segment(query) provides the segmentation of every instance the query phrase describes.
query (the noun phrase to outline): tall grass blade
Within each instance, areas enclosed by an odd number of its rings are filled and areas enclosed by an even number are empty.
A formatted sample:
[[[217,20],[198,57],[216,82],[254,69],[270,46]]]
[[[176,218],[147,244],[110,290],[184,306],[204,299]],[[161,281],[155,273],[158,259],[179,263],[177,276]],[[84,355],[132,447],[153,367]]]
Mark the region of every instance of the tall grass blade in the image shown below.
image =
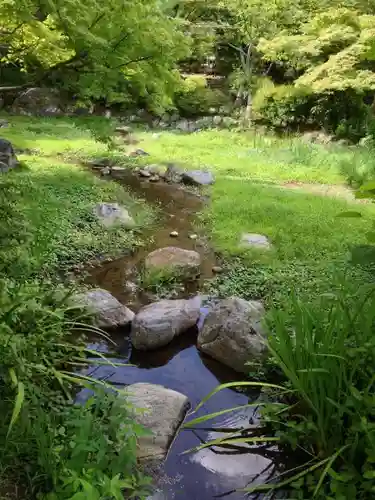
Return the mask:
[[[13,410],[10,423],[8,429],[7,433],[7,437],[8,437],[14,425],[18,418],[22,408],[24,401],[25,397],[25,393],[24,386],[23,382],[19,381],[17,384],[17,395],[15,401]]]
[[[243,405],[222,410],[202,416],[203,417],[198,417],[188,422],[183,424],[181,427],[186,429],[215,418],[219,416],[223,415],[227,413],[237,411],[242,409],[254,407],[263,406],[266,404],[264,403],[252,403],[254,404]]]
[[[250,382],[242,381],[240,382],[231,382],[219,385],[212,391],[208,395],[204,397],[194,410],[191,411],[190,414],[197,412],[206,402],[216,394],[221,391],[228,388],[239,387],[255,387],[260,388],[264,387],[268,388],[277,389],[283,391],[284,393],[291,392],[290,390],[286,390],[286,388],[282,386],[277,385],[268,383],[256,382]]]
[[[281,438],[277,437],[252,437],[250,438],[238,437],[238,432],[236,433],[237,437],[232,438],[224,437],[213,440],[198,446],[190,449],[182,453],[182,455],[193,452],[196,452],[208,447],[225,445],[230,444],[238,444],[249,443],[253,444],[273,442],[279,442]]]
[[[348,445],[341,447],[328,461],[320,477],[313,494],[314,499],[319,492],[319,491],[327,474],[328,471],[331,467],[334,462],[343,451],[349,447],[349,445]]]

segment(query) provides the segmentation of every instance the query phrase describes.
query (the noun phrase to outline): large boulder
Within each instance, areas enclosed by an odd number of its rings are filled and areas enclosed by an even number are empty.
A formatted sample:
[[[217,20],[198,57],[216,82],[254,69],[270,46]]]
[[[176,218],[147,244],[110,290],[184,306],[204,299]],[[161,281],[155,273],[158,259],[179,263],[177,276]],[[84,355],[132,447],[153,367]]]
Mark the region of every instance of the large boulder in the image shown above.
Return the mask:
[[[13,103],[11,108],[11,112],[19,114],[48,116],[64,115],[62,100],[59,90],[48,88],[43,88],[37,87],[28,89],[20,94]]]
[[[169,448],[174,438],[177,431],[185,416],[189,406],[188,398],[184,395],[180,393],[166,388],[162,386],[145,383],[137,383],[128,386],[125,390],[126,399],[137,409],[144,409],[141,412],[134,410],[134,419],[140,425],[151,431],[151,435],[146,435],[139,438],[137,454],[139,459],[145,461],[163,460],[166,456]]]
[[[183,277],[192,277],[200,274],[201,257],[198,252],[179,248],[177,247],[165,247],[154,251],[149,254],[148,255],[145,260],[145,268],[146,272],[151,272],[157,270],[164,270],[174,272]]]
[[[18,162],[11,142],[5,139],[0,138],[0,172],[5,172],[12,168],[18,165]]]
[[[240,298],[234,297],[219,301],[210,308],[198,337],[198,348],[203,352],[215,359],[231,367],[237,371],[247,373],[246,363],[255,359],[263,358],[267,350],[265,342],[265,333],[262,326],[262,320],[265,313],[262,303],[255,301],[246,301]]]
[[[196,325],[200,315],[201,297],[194,297],[196,298],[186,300],[182,299],[176,300],[163,300],[143,307],[136,315],[132,324],[131,333],[131,340],[134,347],[140,350],[149,350],[159,348],[164,346],[171,342],[174,338]]]
[[[88,311],[94,315],[95,321],[95,325],[100,328],[109,328],[122,327],[127,325],[134,319],[134,313],[124,305],[122,304],[106,290],[98,288],[73,296],[72,303],[77,306],[85,307]]]
[[[136,225],[136,224],[133,218],[129,213],[127,209],[121,206],[117,203],[97,203],[94,208],[94,213],[102,224],[106,227],[110,227],[114,226],[119,225],[127,229],[133,229]]]

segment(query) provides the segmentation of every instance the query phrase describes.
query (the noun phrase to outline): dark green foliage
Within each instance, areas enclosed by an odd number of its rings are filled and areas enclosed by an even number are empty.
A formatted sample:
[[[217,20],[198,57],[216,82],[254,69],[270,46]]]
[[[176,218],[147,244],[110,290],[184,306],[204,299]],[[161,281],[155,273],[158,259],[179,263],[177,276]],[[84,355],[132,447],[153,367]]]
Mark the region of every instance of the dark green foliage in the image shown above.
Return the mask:
[[[205,115],[212,113],[212,109],[218,110],[217,109],[228,104],[229,100],[227,96],[221,91],[208,87],[206,78],[202,75],[197,75],[193,76],[190,76],[183,80],[175,94],[174,99],[176,107],[182,116],[188,116],[186,117]]]
[[[364,94],[351,89],[344,91],[327,91],[316,95],[310,87],[285,85],[277,86],[268,85],[260,89],[255,97],[254,104],[254,110],[260,119],[272,126],[278,128],[287,127],[292,130],[311,128],[320,128],[337,135],[338,138],[349,138],[355,141],[367,134],[371,120],[371,109],[364,101]]]

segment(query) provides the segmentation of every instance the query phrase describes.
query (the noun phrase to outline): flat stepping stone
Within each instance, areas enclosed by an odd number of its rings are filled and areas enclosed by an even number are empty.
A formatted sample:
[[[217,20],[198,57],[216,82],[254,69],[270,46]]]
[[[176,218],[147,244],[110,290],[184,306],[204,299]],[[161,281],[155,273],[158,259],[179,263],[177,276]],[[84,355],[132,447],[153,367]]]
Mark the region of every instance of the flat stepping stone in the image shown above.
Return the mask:
[[[239,372],[248,373],[249,369],[246,363],[250,361],[263,359],[267,352],[266,335],[262,325],[265,313],[262,303],[255,301],[249,301],[236,297],[232,297],[219,301],[209,308],[207,313],[200,325],[201,329],[198,338],[198,347],[201,351]]]
[[[171,246],[152,251],[145,259],[145,270],[148,271],[164,269],[174,271],[176,271],[179,275],[188,277],[194,275],[200,274],[201,257],[198,252]]]
[[[184,419],[189,406],[188,398],[184,395],[178,392],[159,385],[144,383],[137,383],[128,386],[124,391],[127,399],[135,408],[143,409],[143,412],[134,411],[134,418],[137,423],[150,431],[150,435],[142,436],[138,439],[138,446],[137,453],[138,459],[142,461],[149,460],[161,460],[165,459],[169,448],[173,440],[180,425]]]
[[[264,235],[252,233],[243,233],[241,237],[240,244],[241,248],[257,248],[261,249],[270,250],[272,247],[272,245],[267,237]]]
[[[126,136],[130,135],[132,131],[130,127],[126,126],[120,126],[115,129],[115,132],[121,135]]]

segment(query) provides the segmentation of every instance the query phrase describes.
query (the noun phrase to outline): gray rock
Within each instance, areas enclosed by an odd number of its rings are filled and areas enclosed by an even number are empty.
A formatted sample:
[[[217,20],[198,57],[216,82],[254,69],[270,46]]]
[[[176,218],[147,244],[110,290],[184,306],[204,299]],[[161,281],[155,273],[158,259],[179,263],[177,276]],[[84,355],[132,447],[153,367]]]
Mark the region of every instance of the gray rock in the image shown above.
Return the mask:
[[[127,168],[126,167],[116,166],[112,166],[111,168],[111,172],[115,174],[117,173],[118,174],[125,173],[127,172]]]
[[[166,247],[154,251],[149,254],[148,255],[145,260],[145,267],[146,271],[151,271],[157,269],[166,269],[177,272],[179,274],[186,277],[195,276],[200,273],[201,257],[198,252],[179,248],[177,247]]]
[[[321,144],[325,145],[330,143],[334,140],[334,136],[326,134],[324,131],[310,131],[312,132],[307,132],[303,134],[302,139],[303,141],[317,144]]]
[[[366,136],[361,138],[358,144],[363,147],[373,147],[374,143],[374,139],[373,136],[369,135]]]
[[[165,165],[154,164],[146,166],[144,170],[149,172],[152,174],[157,175],[162,177],[165,175],[167,167]]]
[[[124,305],[122,304],[106,290],[102,289],[94,289],[87,292],[73,296],[72,301],[74,305],[86,307],[95,317],[95,325],[100,328],[109,328],[125,326],[131,322],[134,317],[134,313]]]
[[[165,175],[165,180],[168,182],[177,183],[181,182],[183,177],[184,171],[180,168],[174,164],[170,163],[169,163],[166,170]]]
[[[221,116],[217,115],[213,117],[213,124],[216,126],[218,126],[222,124],[223,118]]]
[[[17,166],[18,162],[11,142],[6,139],[0,138],[0,172],[5,172]]]
[[[244,248],[257,248],[262,249],[269,250],[273,247],[272,246],[270,242],[266,236],[259,234],[247,233],[243,233],[241,237],[240,246]]]
[[[134,157],[141,156],[149,156],[151,155],[142,149],[139,148],[134,151],[130,153],[130,156],[136,156]]]
[[[138,172],[141,177],[149,178],[152,175],[150,171],[146,169],[140,169],[142,170],[138,170],[140,171]]]
[[[171,237],[178,237],[179,235],[180,234],[176,231],[172,231],[170,234]]]
[[[188,171],[184,173],[183,172],[182,178],[183,182],[187,184],[198,186],[214,184],[214,177],[211,172],[198,170],[194,170],[192,171]]]
[[[187,300],[163,300],[144,307],[137,313],[132,324],[131,337],[132,343],[136,349],[143,350],[149,350],[158,348],[167,345],[176,337],[195,325],[199,319],[201,302],[200,296]]]
[[[212,128],[213,126],[213,117],[209,116],[206,116],[201,118],[196,121],[196,125],[198,128],[205,129]]]
[[[198,337],[198,348],[213,358],[240,372],[247,373],[248,369],[246,363],[255,359],[262,359],[265,355],[267,351],[265,340],[265,334],[261,323],[265,313],[263,306],[260,302],[253,301],[249,302],[237,297],[234,297],[222,300],[215,304],[210,308]]]
[[[7,120],[1,119],[0,122],[0,128],[9,128],[10,126],[9,122]]]
[[[89,166],[94,169],[101,169],[108,166],[111,166],[112,162],[111,159],[107,158],[98,158],[100,159],[95,159],[89,162],[88,163]]]
[[[134,411],[134,417],[137,423],[149,430],[153,434],[140,437],[138,441],[138,446],[137,455],[140,461],[149,460],[163,460],[166,456],[169,448],[181,423],[184,419],[189,406],[188,398],[185,395],[162,386],[145,383],[137,383],[129,386],[124,391],[127,400],[136,408],[145,409],[142,412]]]
[[[94,213],[102,224],[106,227],[111,227],[116,225],[120,225],[126,229],[130,229],[135,228],[136,224],[134,220],[126,208],[122,207],[116,203],[99,203],[93,209]]]
[[[57,89],[45,88],[41,88],[37,87],[28,89],[20,94],[14,101],[11,108],[11,112],[28,115],[55,116],[64,114],[62,99],[60,93]]]
[[[238,127],[239,123],[237,119],[227,116],[225,117],[223,117],[222,126],[229,129]]]
[[[180,131],[185,133],[190,132],[190,124],[188,120],[181,120],[176,124],[175,128]]]
[[[135,295],[138,291],[139,289],[137,284],[131,281],[126,281],[124,284],[124,290],[128,293],[132,295]]]

